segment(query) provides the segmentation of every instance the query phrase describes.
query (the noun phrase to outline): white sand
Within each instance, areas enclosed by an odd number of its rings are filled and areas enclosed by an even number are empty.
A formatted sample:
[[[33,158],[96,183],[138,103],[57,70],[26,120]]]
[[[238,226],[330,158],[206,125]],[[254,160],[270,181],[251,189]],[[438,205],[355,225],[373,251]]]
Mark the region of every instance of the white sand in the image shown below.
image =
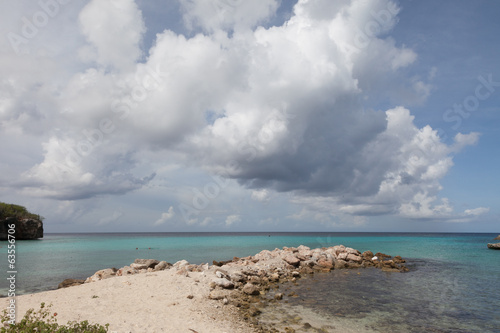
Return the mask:
[[[174,269],[163,271],[116,277],[72,287],[22,296],[17,296],[17,320],[21,319],[29,308],[39,309],[42,302],[53,305],[51,312],[56,312],[58,324],[65,324],[69,321],[78,321],[87,320],[91,323],[110,324],[109,331],[118,333],[133,332],[157,332],[218,333],[255,332],[246,323],[237,316],[237,309],[230,305],[223,305],[221,301],[212,300],[208,299],[209,285],[213,278],[212,272],[189,272],[189,277],[180,274]],[[9,299],[2,299],[2,308],[6,308]],[[195,296],[189,300],[188,295]]]

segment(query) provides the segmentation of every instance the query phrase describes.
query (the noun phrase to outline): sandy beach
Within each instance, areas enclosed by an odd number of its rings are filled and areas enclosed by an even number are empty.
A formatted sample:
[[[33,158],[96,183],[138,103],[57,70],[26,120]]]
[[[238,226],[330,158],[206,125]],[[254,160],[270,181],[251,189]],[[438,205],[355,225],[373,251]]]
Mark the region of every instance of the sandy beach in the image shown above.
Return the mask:
[[[59,324],[65,324],[69,321],[87,320],[91,323],[109,324],[109,332],[168,332],[229,333],[266,332],[271,330],[260,325],[258,318],[261,306],[270,306],[284,298],[279,288],[282,283],[295,282],[303,275],[340,269],[368,267],[377,267],[389,271],[405,271],[404,260],[379,253],[375,255],[370,251],[361,252],[341,245],[328,248],[312,249],[304,246],[262,251],[253,256],[210,264],[193,265],[184,260],[171,264],[150,259],[138,259],[130,265],[118,269],[105,269],[97,272],[80,285],[40,293],[18,296],[16,302],[17,321],[21,319],[28,309],[39,309],[41,303],[52,304],[51,313],[55,313]],[[271,331],[291,331],[277,323]],[[9,299],[3,299],[3,308],[7,307]]]
[[[254,332],[238,315],[235,308],[222,305],[219,301],[209,299],[209,284],[215,275],[202,272],[189,272],[187,276],[173,269],[163,271],[115,277],[103,280],[62,289],[21,296],[16,297],[18,320],[29,308],[39,309],[41,303],[52,304],[52,312],[57,313],[58,323],[64,324],[70,321],[76,321],[87,320],[92,323],[110,324],[109,331],[118,333],[133,332],[205,332],[209,333]],[[2,308],[6,308],[8,299],[2,299]]]

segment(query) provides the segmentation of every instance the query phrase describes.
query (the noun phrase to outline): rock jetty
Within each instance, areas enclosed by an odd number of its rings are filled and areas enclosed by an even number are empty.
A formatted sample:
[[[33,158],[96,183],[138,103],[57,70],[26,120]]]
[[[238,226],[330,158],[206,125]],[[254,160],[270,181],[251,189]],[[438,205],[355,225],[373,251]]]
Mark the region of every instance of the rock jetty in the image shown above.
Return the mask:
[[[296,247],[286,247],[272,251],[264,250],[255,255],[241,258],[235,257],[231,260],[223,261],[214,261],[211,266],[207,263],[198,265],[182,260],[173,264],[153,259],[137,259],[129,265],[118,269],[110,268],[100,270],[86,279],[84,283],[90,283],[114,277],[161,271],[167,269],[175,270],[176,274],[188,277],[192,274],[201,274],[209,289],[208,298],[220,301],[224,305],[232,305],[238,307],[246,319],[256,325],[257,321],[254,317],[259,314],[258,305],[264,302],[275,302],[283,299],[283,294],[269,291],[279,288],[280,284],[290,282],[294,283],[302,276],[319,272],[325,273],[339,269],[356,269],[372,267],[381,269],[388,272],[407,272],[406,261],[399,256],[390,256],[386,254],[367,251],[362,253],[358,250],[341,245],[312,249],[303,245]],[[66,285],[76,285],[82,282],[68,280]]]
[[[334,269],[349,269],[375,267],[388,272],[405,272],[409,269],[404,265],[406,261],[400,256],[393,257],[386,254],[367,251],[362,253],[358,250],[340,245],[327,248],[319,248],[313,249],[302,245],[298,247],[286,247],[272,251],[264,250],[255,255],[241,258],[235,257],[231,260],[218,262],[214,260],[211,266],[207,263],[198,265],[182,260],[173,264],[153,259],[137,259],[132,263],[119,269],[113,268],[102,269],[86,279],[85,284],[113,277],[159,271],[171,268],[176,269],[179,274],[187,274],[194,271],[199,272],[212,272],[216,277],[214,281],[215,285],[228,289],[243,287],[249,276],[258,276],[272,282],[277,282],[298,277],[302,274],[312,274],[316,272],[328,272]]]

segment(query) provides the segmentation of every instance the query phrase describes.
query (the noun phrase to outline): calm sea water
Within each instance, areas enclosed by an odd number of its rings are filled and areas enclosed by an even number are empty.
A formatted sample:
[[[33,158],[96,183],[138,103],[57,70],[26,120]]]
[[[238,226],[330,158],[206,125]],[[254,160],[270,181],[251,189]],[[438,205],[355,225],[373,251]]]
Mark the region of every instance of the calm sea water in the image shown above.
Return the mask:
[[[341,244],[363,251],[367,250],[402,256],[408,260],[411,271],[407,273],[386,273],[373,269],[364,269],[357,271],[334,271],[329,274],[318,274],[311,278],[300,279],[300,284],[283,287],[288,291],[296,291],[298,297],[286,297],[279,307],[263,309],[262,319],[270,324],[289,325],[299,331],[309,331],[306,324],[329,331],[345,331],[354,328],[353,332],[500,332],[500,251],[489,250],[486,246],[496,234],[322,233],[198,233],[161,233],[145,234],[48,234],[41,240],[17,242],[17,294],[36,292],[56,288],[58,283],[67,278],[86,278],[99,269],[129,265],[137,258],[151,258],[173,262],[184,259],[196,264],[257,254],[260,250],[305,245],[314,248]],[[7,275],[7,242],[0,242],[1,275]],[[7,283],[4,277],[0,281],[0,294],[6,297]]]

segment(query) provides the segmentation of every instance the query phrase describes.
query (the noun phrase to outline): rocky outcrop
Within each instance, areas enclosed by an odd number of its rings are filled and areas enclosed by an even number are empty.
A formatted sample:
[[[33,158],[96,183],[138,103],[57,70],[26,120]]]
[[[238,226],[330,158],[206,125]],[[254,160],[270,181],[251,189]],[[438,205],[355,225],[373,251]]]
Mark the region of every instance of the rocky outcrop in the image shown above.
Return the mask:
[[[487,246],[489,249],[500,250],[500,243],[491,243],[487,244]]]
[[[0,240],[7,240],[9,232],[9,225],[15,224],[15,231],[14,235],[16,240],[29,240],[34,239],[43,238],[43,222],[39,220],[35,219],[18,219],[14,217],[8,217],[1,221],[0,222]]]
[[[86,281],[85,280],[75,279],[66,279],[58,285],[58,289],[65,288],[82,284]]]
[[[119,269],[114,268],[110,268],[97,271],[95,274],[88,278],[83,282],[89,283],[98,281],[116,276],[124,276],[137,274],[147,272],[152,272],[164,270],[172,267],[172,264],[168,263],[164,261],[160,261],[153,259],[137,259],[128,266],[125,266]],[[186,261],[176,263],[178,267],[183,264],[185,265],[189,263]]]
[[[499,235],[492,240],[500,240],[500,235]]]
[[[88,283],[97,281],[113,277],[114,276],[115,276],[118,270],[115,268],[109,268],[101,270],[100,270],[96,272],[93,276],[89,277],[85,280],[85,283]]]

